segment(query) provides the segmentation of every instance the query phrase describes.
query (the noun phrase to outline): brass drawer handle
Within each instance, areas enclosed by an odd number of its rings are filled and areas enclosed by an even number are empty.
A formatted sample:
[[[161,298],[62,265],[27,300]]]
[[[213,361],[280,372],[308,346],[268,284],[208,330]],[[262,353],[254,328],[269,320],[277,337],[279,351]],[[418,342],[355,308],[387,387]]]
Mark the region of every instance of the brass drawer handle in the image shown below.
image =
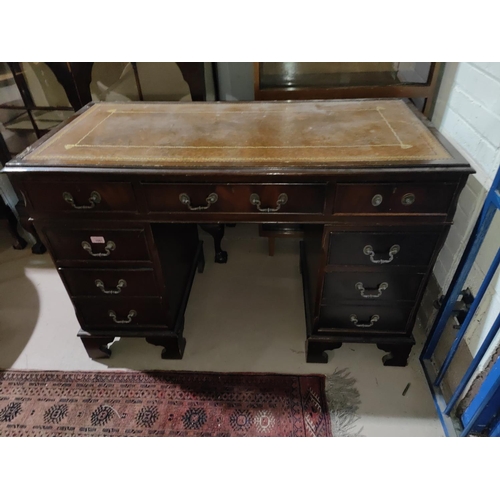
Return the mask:
[[[282,206],[286,204],[288,200],[288,197],[286,193],[281,193],[277,200],[277,204],[276,208],[261,208],[261,201],[259,195],[253,192],[250,197],[250,203],[256,206],[259,211],[268,213],[272,212],[276,212],[280,210]]]
[[[365,293],[366,291],[365,287],[364,287],[362,282],[359,282],[355,284],[355,288],[360,291],[361,296],[365,298],[377,298],[381,297],[383,291],[387,289],[388,287],[388,283],[386,282],[382,282],[378,287],[376,290],[377,293],[372,294],[368,293]]]
[[[94,208],[96,204],[100,203],[101,199],[100,194],[96,191],[92,191],[89,200],[89,205],[79,205],[81,206],[76,205],[72,196],[69,192],[63,192],[63,199],[68,203],[75,209],[90,209]]]
[[[179,194],[179,199],[182,204],[187,206],[189,210],[194,211],[205,210],[218,201],[218,195],[215,193],[211,193],[206,199],[207,204],[204,206],[192,207],[190,197],[185,193]]]
[[[374,195],[371,202],[374,207],[378,206],[382,203],[383,199],[383,196],[379,194],[375,194],[377,195]]]
[[[370,321],[370,323],[359,323],[359,321],[356,315],[352,314],[350,317],[350,320],[356,327],[361,328],[369,328],[373,326],[380,318],[379,315],[375,315],[371,316]]]
[[[127,286],[127,284],[125,280],[121,278],[118,282],[115,290],[106,290],[103,281],[99,279],[98,278],[95,282],[96,287],[98,287],[103,293],[108,294],[117,294],[121,293],[122,289],[123,288]]]
[[[97,257],[106,257],[110,255],[111,251],[115,250],[116,246],[114,242],[109,240],[106,244],[104,253],[93,253],[91,244],[85,241],[82,241],[82,248],[86,251],[92,256]]]
[[[394,257],[400,250],[400,246],[398,245],[394,245],[390,248],[389,253],[389,259],[383,260],[385,259],[380,259],[378,260],[374,259],[375,253],[372,246],[368,245],[364,247],[363,252],[364,254],[369,256],[372,263],[379,264],[384,264],[389,263],[393,261]]]
[[[415,195],[412,193],[408,193],[402,196],[401,202],[403,205],[408,206],[412,205],[415,201]]]
[[[134,310],[130,310],[129,312],[126,320],[118,320],[115,311],[109,309],[108,313],[109,317],[111,317],[115,323],[120,324],[127,324],[132,322],[132,318],[136,316],[137,316],[137,312]]]

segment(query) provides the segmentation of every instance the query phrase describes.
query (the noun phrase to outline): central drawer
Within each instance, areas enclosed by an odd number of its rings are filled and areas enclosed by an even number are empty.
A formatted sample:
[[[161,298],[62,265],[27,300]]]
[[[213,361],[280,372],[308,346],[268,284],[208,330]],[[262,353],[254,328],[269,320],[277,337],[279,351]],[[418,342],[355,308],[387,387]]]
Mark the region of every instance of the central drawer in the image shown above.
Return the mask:
[[[149,297],[161,295],[156,279],[154,270],[150,269],[69,269],[65,268],[59,270],[71,296],[75,297],[88,296],[92,296],[104,298],[108,296],[113,297],[119,296],[124,297],[136,296]]]
[[[222,213],[261,213],[265,214],[280,213],[311,213],[324,214],[326,184],[180,184],[144,183],[143,187],[149,212]]]
[[[72,261],[113,262],[117,261],[149,262],[150,258],[144,229],[83,229],[49,228],[44,232],[50,245],[55,262]]]

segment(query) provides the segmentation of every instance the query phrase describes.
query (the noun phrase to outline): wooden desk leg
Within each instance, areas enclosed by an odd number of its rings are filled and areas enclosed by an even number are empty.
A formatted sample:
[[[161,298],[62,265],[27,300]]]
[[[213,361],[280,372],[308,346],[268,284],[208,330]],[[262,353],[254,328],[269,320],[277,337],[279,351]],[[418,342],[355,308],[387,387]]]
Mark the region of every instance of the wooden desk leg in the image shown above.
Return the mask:
[[[384,355],[382,359],[384,366],[396,366],[403,367],[407,366],[408,362],[408,358],[410,354],[413,344],[387,344],[377,343],[377,348],[384,351],[389,354]]]
[[[145,337],[146,341],[151,344],[156,346],[160,346],[164,347],[161,354],[162,359],[182,359],[184,352],[186,344],[186,340],[180,335],[172,335],[170,336],[165,336]]]
[[[328,363],[328,356],[325,350],[332,350],[340,348],[343,344],[340,342],[336,342],[332,340],[323,340],[311,341],[309,338],[306,342],[306,363]]]
[[[200,224],[201,229],[202,229],[209,234],[214,238],[215,258],[215,263],[227,263],[228,255],[226,251],[222,250],[221,245],[222,240],[224,235],[224,224]]]
[[[93,336],[86,332],[81,330],[78,334],[90,358],[95,359],[109,358],[111,355],[111,350],[106,346],[114,340],[115,336]]]

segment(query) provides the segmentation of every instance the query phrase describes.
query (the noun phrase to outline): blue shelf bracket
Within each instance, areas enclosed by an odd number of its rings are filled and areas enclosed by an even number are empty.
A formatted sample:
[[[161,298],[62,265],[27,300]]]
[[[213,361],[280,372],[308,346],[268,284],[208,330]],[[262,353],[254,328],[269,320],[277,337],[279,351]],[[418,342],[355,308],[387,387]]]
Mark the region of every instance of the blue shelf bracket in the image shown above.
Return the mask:
[[[500,416],[500,400],[496,396],[500,389],[500,369],[493,371],[495,380],[489,379],[490,391],[481,392],[472,400],[475,406],[473,416],[468,419],[464,429],[460,430],[461,424],[451,418],[452,411],[483,359],[500,328],[500,311],[497,317],[449,401],[445,401],[440,386],[476,312],[500,264],[500,245],[494,258],[458,332],[437,374],[433,371],[432,357],[440,340],[469,274],[485,239],[495,214],[500,210],[500,170],[499,168],[485,200],[466,247],[440,308],[423,349],[420,359],[425,374],[444,430],[446,435],[469,435],[471,431],[477,431],[477,422],[483,422],[485,409],[496,418]],[[491,421],[490,436],[500,436],[500,418],[496,422]],[[464,416],[470,416],[472,406],[465,409]],[[480,393],[484,399],[478,401]],[[496,403],[499,407],[491,410]]]

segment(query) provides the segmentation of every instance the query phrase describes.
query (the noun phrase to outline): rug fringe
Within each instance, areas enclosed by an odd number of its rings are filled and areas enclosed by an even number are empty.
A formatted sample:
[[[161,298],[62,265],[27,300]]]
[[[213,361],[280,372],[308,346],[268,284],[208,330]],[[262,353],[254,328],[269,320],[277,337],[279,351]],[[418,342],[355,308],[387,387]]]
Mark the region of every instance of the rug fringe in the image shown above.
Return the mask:
[[[330,417],[333,437],[361,437],[362,428],[358,429],[356,425],[360,418],[357,414],[361,401],[359,392],[356,387],[356,380],[351,375],[347,368],[342,369],[337,369],[331,374],[326,376],[325,391]]]

